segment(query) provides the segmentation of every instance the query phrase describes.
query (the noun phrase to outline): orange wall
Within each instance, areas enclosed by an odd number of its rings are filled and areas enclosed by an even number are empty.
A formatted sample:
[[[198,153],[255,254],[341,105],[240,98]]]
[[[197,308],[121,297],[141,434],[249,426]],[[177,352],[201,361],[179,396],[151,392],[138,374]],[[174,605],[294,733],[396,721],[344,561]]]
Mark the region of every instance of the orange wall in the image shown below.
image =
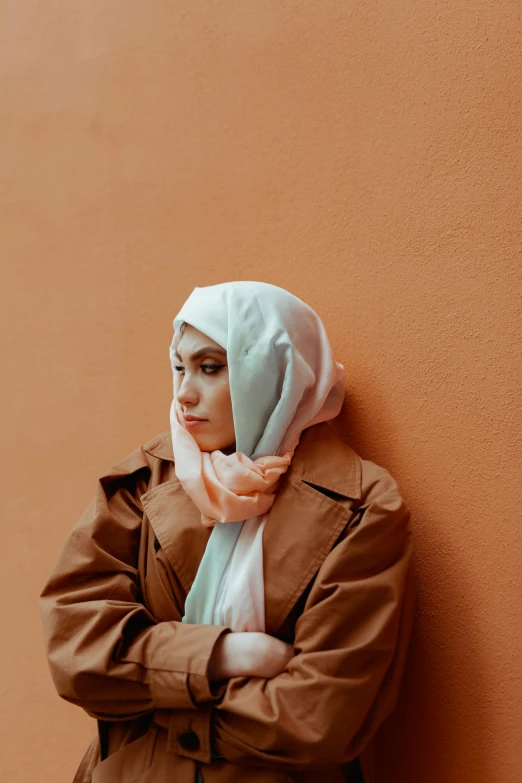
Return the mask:
[[[3,620],[0,778],[5,781],[68,783],[96,726],[83,712],[55,695],[43,651],[37,598],[67,534],[93,495],[98,474],[168,425],[171,379],[168,357],[172,318],[194,286],[236,279],[258,279],[284,286],[311,304],[323,318],[348,379],[344,431],[361,454],[386,466],[398,479],[413,513],[420,604],[401,701],[394,716],[379,733],[376,783],[515,783],[520,772],[521,680],[514,670],[521,660],[521,538],[516,445],[520,355],[516,324],[520,286],[520,60],[519,0],[340,2],[196,0],[179,4],[163,0],[78,0],[73,3],[0,0],[0,200],[4,349],[2,540]]]

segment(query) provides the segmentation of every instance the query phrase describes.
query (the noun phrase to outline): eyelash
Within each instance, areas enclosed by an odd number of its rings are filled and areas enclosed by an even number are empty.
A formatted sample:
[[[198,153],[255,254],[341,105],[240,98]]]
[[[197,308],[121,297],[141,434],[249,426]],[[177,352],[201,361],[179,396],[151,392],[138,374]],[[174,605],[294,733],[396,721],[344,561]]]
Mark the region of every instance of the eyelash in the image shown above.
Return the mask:
[[[206,364],[200,364],[200,368],[210,369],[210,372],[204,372],[204,374],[209,375],[216,374],[224,365]],[[183,365],[176,365],[174,370],[179,371],[183,369]]]

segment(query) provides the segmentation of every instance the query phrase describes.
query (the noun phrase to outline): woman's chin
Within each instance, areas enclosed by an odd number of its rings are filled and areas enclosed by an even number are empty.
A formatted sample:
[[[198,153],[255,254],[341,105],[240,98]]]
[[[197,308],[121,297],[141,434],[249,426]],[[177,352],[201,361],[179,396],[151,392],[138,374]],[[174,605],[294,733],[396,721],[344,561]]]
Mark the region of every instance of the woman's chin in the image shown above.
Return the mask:
[[[219,443],[206,443],[202,440],[197,442],[200,451],[206,451],[210,452],[216,451],[220,451],[224,454],[229,455],[234,453],[236,449],[235,445],[231,446],[220,446]]]
[[[218,450],[227,455],[233,454],[235,451],[235,444],[224,446],[220,445],[219,442],[211,442],[207,439],[203,438],[197,438],[195,435],[194,437],[199,447],[200,451],[210,453]]]

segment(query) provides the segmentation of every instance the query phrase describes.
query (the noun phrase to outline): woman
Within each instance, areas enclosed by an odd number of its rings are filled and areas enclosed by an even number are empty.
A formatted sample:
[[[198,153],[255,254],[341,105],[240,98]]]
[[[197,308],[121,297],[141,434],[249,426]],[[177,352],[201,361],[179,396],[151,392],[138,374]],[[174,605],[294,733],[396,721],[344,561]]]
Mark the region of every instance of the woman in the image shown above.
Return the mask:
[[[308,305],[280,287],[253,281],[238,281],[195,289],[174,320],[174,337],[169,351],[175,380],[169,428],[100,477],[96,496],[72,531],[41,597],[44,634],[51,674],[60,697],[80,706],[97,721],[98,731],[76,774],[75,783],[210,783],[298,781],[362,781],[359,761],[370,776],[370,740],[396,704],[413,619],[415,596],[409,515],[394,479],[382,468],[357,456],[326,423],[339,413],[344,397],[344,368],[334,360],[322,321]]]

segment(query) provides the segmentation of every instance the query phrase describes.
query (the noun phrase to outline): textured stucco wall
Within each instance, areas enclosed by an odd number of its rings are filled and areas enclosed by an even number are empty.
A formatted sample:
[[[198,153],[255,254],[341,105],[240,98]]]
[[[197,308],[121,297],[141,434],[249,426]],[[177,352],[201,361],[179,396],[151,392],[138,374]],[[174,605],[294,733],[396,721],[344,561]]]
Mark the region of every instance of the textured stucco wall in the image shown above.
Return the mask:
[[[399,2],[193,0],[182,5],[160,0],[78,0],[73,3],[0,0],[0,248],[3,277],[3,445],[7,455],[2,470],[3,621],[0,778],[8,781],[67,783],[95,729],[93,720],[55,695],[43,654],[37,598],[67,534],[91,498],[98,473],[168,425],[171,379],[167,352],[173,316],[193,287],[234,279],[261,279],[286,287],[309,302],[323,318],[348,379],[343,431],[362,455],[387,466],[399,481],[413,514],[420,606],[398,711],[378,734],[375,783],[516,783],[521,770],[521,493],[517,475],[520,260],[520,7],[519,0]]]

